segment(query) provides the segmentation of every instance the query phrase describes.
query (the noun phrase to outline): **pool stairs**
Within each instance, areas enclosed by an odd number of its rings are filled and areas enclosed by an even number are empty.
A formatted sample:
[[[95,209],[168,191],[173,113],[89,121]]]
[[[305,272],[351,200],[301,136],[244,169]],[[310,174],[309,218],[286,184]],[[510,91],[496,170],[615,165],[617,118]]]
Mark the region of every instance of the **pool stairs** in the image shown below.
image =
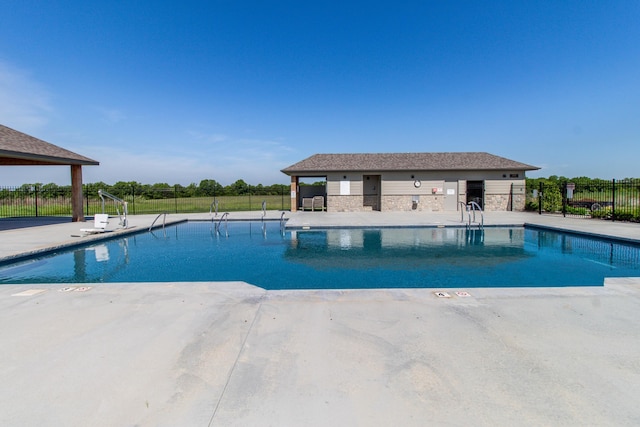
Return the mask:
[[[473,224],[477,224],[479,230],[484,228],[484,217],[482,209],[477,202],[471,201],[468,205],[461,201],[460,200],[459,204],[461,208],[461,222],[465,222],[464,213],[467,212],[467,223],[466,221],[467,228],[471,228]],[[479,212],[480,216],[480,220],[476,220],[476,212]]]

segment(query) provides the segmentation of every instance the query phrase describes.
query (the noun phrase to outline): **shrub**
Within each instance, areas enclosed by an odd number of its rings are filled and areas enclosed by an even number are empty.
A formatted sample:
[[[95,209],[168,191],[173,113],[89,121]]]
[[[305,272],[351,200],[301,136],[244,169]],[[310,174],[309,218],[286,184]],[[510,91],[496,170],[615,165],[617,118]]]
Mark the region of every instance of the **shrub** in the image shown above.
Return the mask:
[[[562,196],[559,187],[553,184],[545,184],[542,196],[542,205],[543,209],[547,212],[556,212],[561,210],[562,206]]]
[[[640,209],[626,208],[622,208],[621,209],[617,209],[613,212],[612,219],[622,221],[640,222]]]
[[[606,219],[610,219],[612,215],[612,212],[611,207],[606,207],[592,211],[591,212],[591,217],[594,218]]]
[[[538,211],[539,207],[539,205],[537,201],[527,201],[525,204],[525,211]]]
[[[586,216],[588,213],[588,209],[583,207],[577,207],[567,206],[566,209],[566,213],[574,215],[582,215]]]

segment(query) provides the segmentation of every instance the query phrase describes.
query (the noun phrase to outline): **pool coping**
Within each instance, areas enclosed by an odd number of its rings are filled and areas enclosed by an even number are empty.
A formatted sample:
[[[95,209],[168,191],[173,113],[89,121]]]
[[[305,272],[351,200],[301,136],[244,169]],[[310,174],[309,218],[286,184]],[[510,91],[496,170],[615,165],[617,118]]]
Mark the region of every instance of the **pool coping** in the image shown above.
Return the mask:
[[[68,240],[57,244],[53,244],[14,254],[0,257],[0,266],[3,266],[31,259],[37,257],[52,254],[58,251],[87,246],[96,242],[112,240],[120,237],[149,232],[169,226],[175,225],[190,221],[187,219],[180,219],[162,224],[154,225],[150,228],[139,227],[134,225],[126,228],[119,228],[100,233],[83,235],[72,235],[70,236],[82,240]]]

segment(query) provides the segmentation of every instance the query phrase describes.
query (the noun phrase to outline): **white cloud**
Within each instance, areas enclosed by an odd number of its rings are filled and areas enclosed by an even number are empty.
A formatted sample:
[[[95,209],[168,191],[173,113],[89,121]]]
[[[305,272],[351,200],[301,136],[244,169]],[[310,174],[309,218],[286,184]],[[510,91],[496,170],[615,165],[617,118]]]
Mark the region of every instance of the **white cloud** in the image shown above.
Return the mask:
[[[0,117],[4,125],[19,129],[24,132],[30,132],[46,124],[52,111],[49,92],[39,83],[32,78],[29,72],[17,68],[0,60]]]

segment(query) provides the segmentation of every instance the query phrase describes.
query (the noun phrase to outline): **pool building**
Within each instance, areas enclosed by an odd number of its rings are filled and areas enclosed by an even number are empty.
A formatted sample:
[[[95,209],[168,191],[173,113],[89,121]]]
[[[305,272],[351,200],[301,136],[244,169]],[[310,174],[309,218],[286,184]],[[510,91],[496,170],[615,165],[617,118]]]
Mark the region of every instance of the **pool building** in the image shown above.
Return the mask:
[[[523,211],[525,206],[525,172],[540,168],[484,152],[442,152],[438,153],[372,153],[350,154],[316,154],[281,170],[291,177],[291,211],[302,209],[325,210],[329,212],[389,211],[424,211],[433,212],[456,211],[474,201],[485,211]],[[327,186],[300,186],[300,178],[324,178]]]

